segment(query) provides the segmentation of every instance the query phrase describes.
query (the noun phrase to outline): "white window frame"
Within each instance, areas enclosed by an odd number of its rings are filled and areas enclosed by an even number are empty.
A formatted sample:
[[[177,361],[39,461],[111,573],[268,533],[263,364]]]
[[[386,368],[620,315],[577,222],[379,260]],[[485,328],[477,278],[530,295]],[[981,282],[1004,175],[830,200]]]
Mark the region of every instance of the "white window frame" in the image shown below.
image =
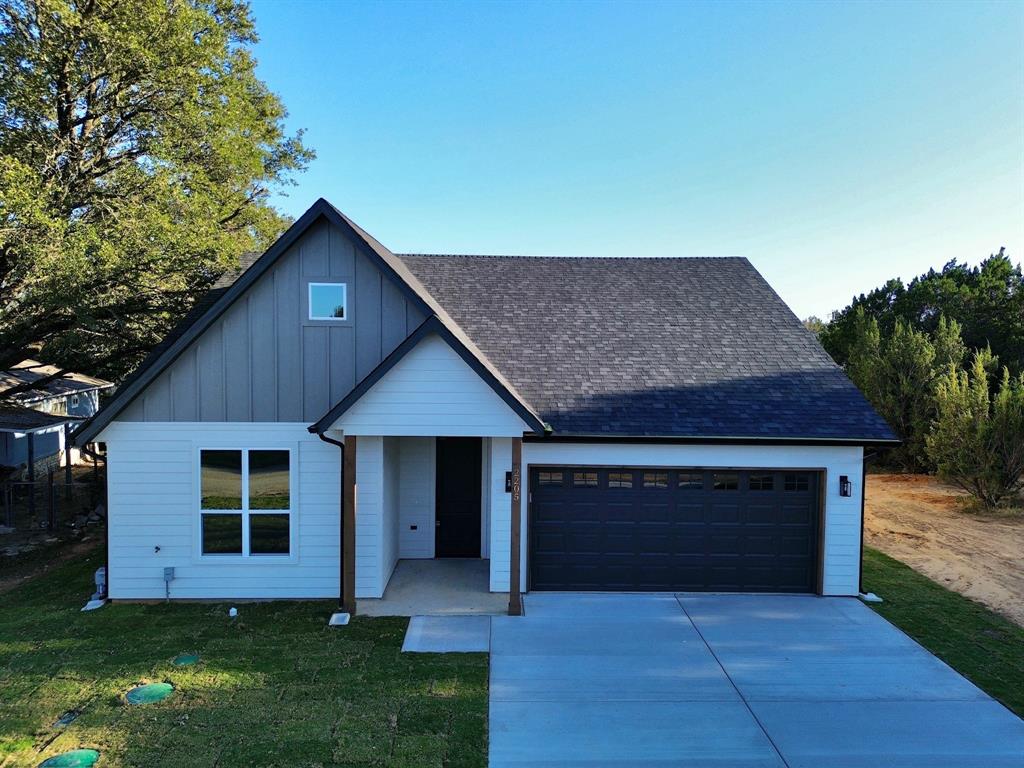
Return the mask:
[[[347,296],[347,283],[339,281],[310,281],[307,285],[307,319],[311,321],[324,322],[336,322],[341,323],[350,321],[350,311]],[[313,315],[313,288],[323,286],[342,288],[342,305],[344,308],[344,317],[340,318],[331,316],[326,317]]]
[[[79,394],[73,394],[70,399],[70,403],[71,407],[78,407],[80,403]]]
[[[194,494],[195,502],[194,560],[203,563],[263,563],[278,564],[298,561],[298,501],[298,452],[296,444],[240,447],[236,444],[203,443],[195,446],[194,466],[195,470]],[[249,509],[249,454],[253,451],[286,451],[289,455],[289,508],[285,510],[259,510],[253,511]],[[233,510],[203,509],[202,504],[202,451],[239,451],[242,455],[241,477],[242,491],[242,508]],[[289,552],[285,554],[262,553],[250,554],[250,516],[262,514],[289,514]],[[242,515],[242,550],[241,554],[229,553],[203,553],[203,514],[232,515]]]

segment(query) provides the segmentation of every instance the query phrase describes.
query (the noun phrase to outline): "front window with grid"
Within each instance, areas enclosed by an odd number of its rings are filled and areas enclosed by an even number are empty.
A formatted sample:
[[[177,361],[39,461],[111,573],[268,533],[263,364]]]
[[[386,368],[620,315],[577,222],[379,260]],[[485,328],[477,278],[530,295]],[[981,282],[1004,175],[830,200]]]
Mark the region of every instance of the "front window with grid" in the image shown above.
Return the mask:
[[[288,449],[201,449],[200,454],[200,493],[201,551],[204,556],[288,556],[291,551],[291,455]]]

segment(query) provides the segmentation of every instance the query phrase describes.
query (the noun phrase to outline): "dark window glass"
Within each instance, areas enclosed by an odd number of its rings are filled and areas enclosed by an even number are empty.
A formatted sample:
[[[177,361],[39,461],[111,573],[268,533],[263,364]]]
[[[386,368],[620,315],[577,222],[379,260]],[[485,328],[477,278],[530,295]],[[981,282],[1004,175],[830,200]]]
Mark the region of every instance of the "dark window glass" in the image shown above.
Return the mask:
[[[242,514],[202,514],[202,554],[242,554]]]
[[[289,514],[264,514],[250,515],[250,554],[289,554]]]
[[[809,478],[807,474],[787,473],[784,479],[784,491],[807,491],[809,488]]]
[[[542,471],[538,473],[539,477],[539,485],[553,485],[558,486],[562,485],[563,479],[563,472],[546,472]]]
[[[738,490],[738,475],[734,473],[715,473],[713,476],[713,486],[714,490]]]
[[[702,473],[678,472],[678,488],[683,489],[699,490],[703,488],[703,477]]]
[[[346,285],[339,283],[309,283],[309,319],[346,319]]]
[[[633,474],[630,472],[610,472],[608,475],[608,488],[632,488],[633,484]]]
[[[668,473],[656,472],[645,472],[643,476],[643,486],[646,488],[668,488]]]
[[[749,477],[749,490],[771,491],[774,487],[774,478],[772,474],[762,473],[752,473]]]
[[[201,455],[201,508],[206,509],[231,510],[242,508],[241,480],[242,464],[242,452],[238,450],[202,450]]]
[[[285,450],[251,450],[248,455],[249,459],[249,510],[290,510],[289,479],[289,452]]]
[[[598,484],[597,472],[573,472],[573,485],[577,487],[596,487]]]

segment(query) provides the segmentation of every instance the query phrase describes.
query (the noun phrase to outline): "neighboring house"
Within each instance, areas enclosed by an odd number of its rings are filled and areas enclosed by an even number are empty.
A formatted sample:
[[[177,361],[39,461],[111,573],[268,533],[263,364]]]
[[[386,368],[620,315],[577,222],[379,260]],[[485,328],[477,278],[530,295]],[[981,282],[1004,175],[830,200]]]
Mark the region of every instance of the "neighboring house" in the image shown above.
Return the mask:
[[[36,469],[48,466],[55,466],[64,461],[68,428],[97,413],[99,406],[99,392],[114,386],[111,382],[77,373],[70,372],[41,384],[37,388],[19,392],[11,396],[12,404],[0,407],[0,466],[27,468],[31,458]],[[26,359],[12,368],[0,372],[0,393],[16,386],[42,381],[60,371],[57,367]],[[72,450],[72,464],[77,460],[77,451]]]
[[[395,255],[321,199],[265,253],[222,280],[75,438],[105,441],[108,455],[110,597],[117,599],[163,598],[163,567],[174,566],[173,598],[343,598],[344,605],[382,595],[399,558],[489,558],[491,592],[510,592],[510,610],[518,611],[521,590],[756,591],[855,595],[859,590],[864,447],[896,442],[890,429],[748,261],[738,258],[552,258]]]

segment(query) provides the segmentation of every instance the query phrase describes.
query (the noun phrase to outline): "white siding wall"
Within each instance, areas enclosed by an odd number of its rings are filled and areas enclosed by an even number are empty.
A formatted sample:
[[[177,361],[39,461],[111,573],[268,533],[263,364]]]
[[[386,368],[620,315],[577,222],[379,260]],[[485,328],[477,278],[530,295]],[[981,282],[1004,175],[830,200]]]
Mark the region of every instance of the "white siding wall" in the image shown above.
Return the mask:
[[[490,591],[495,592],[505,592],[509,591],[510,533],[511,495],[505,491],[505,473],[511,470],[512,450],[512,438],[494,438],[489,441],[490,447],[490,477],[488,487],[490,498]],[[523,514],[523,528],[524,534],[522,550],[524,564],[526,549],[525,529],[526,509],[524,497]],[[522,587],[525,589],[525,573]]]
[[[356,461],[356,582],[355,587],[356,597],[379,597],[383,594],[384,584],[382,580],[382,551],[384,519],[383,498],[384,463],[383,437],[360,437],[357,442]]]
[[[399,558],[400,492],[400,447],[398,438],[386,437],[383,441],[383,464],[384,468],[383,483],[381,569],[381,581],[382,591],[386,586]]]
[[[523,544],[522,588],[526,590],[527,512],[529,465],[562,464],[626,466],[674,466],[778,468],[821,468],[825,470],[825,496],[824,593],[828,595],[854,595],[858,593],[861,520],[860,488],[862,448],[856,447],[662,445],[524,443],[523,450],[524,499],[522,540]],[[492,528],[491,591],[507,591],[509,575],[507,560],[497,553],[509,552],[510,496],[504,492],[504,474],[511,466],[511,440],[493,440],[492,445]],[[852,497],[838,496],[838,477],[846,474],[853,483]]]
[[[399,476],[400,557],[406,559],[429,559],[434,557],[435,485],[436,480],[435,459],[436,443],[434,437],[399,437]]]
[[[113,599],[151,599],[164,597],[163,567],[175,566],[177,579],[171,584],[171,598],[207,599],[220,598],[327,598],[339,595],[339,553],[340,450],[308,433],[305,423],[144,423],[114,422],[99,437],[108,444],[110,551],[110,594]],[[286,560],[213,561],[199,557],[198,450],[202,447],[291,447],[298,487],[291,488],[294,522],[291,557]]]
[[[521,435],[526,427],[520,418],[462,359],[444,340],[433,334],[425,338],[365,393],[332,427],[349,435],[460,436]]]

